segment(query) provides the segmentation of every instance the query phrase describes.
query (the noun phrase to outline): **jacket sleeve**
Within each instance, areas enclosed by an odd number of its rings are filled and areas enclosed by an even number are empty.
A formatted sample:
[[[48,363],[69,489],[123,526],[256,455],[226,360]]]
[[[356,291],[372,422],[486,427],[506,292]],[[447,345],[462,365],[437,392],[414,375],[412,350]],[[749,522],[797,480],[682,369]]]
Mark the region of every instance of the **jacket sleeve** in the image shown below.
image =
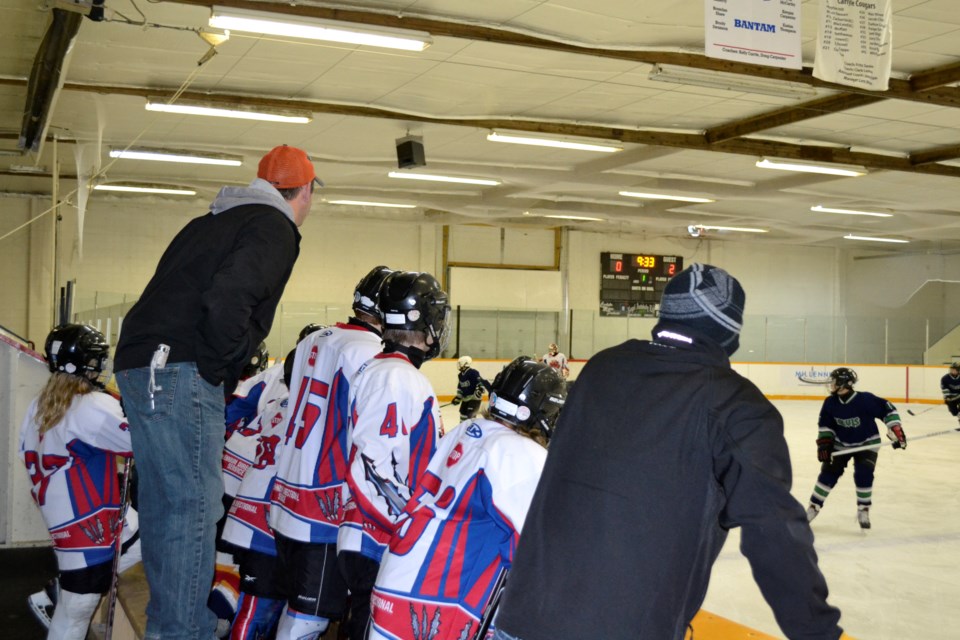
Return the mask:
[[[843,633],[838,625],[841,612],[827,603],[828,586],[818,567],[812,533],[802,507],[791,495],[791,469],[781,415],[751,384],[724,401],[714,417],[719,430],[714,459],[716,475],[726,496],[720,524],[726,528],[741,527],[741,552],[749,561],[755,581],[786,636],[792,639],[817,640],[836,640]]]
[[[273,316],[273,309],[267,316],[267,322],[258,321],[256,312],[259,306],[272,298],[279,299],[278,289],[282,291],[297,256],[297,243],[296,232],[283,214],[270,208],[264,214],[253,217],[248,224],[238,235],[232,248],[215,273],[210,286],[203,296],[200,325],[200,343],[197,347],[199,372],[207,381],[217,385],[222,381],[233,382],[257,344],[268,334]]]

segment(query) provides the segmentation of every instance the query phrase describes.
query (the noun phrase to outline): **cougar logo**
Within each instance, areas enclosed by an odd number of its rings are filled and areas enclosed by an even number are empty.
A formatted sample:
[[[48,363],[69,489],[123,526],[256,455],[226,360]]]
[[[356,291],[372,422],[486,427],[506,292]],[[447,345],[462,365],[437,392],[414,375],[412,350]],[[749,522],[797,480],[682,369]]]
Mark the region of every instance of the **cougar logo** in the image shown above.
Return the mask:
[[[263,436],[258,439],[256,454],[256,464],[252,467],[258,469],[263,469],[267,467],[276,465],[276,448],[280,439],[279,435]]]
[[[336,522],[337,516],[341,510],[341,497],[339,491],[315,496],[319,508],[324,517],[329,521]]]
[[[413,631],[412,640],[433,640],[439,635],[440,619],[440,608],[436,609],[428,627],[427,614],[427,610],[426,606],[421,607],[422,619],[418,617],[417,612],[413,604],[410,607],[412,629]]]

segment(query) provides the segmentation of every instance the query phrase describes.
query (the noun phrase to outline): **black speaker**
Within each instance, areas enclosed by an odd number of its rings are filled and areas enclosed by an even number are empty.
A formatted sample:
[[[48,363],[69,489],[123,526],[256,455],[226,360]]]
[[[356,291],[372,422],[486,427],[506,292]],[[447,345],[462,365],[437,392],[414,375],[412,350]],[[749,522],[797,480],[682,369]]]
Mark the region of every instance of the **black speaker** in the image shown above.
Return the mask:
[[[396,140],[396,146],[398,167],[402,169],[425,166],[426,164],[424,146],[422,142],[422,138],[418,136],[407,136]]]

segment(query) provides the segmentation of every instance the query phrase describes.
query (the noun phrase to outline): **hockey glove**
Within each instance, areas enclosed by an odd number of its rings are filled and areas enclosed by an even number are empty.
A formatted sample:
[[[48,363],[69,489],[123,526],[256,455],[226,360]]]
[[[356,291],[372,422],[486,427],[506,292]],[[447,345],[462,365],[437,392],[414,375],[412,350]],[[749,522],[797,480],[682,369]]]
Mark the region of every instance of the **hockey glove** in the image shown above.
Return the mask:
[[[895,449],[905,449],[907,445],[907,440],[901,425],[898,424],[888,427],[887,435],[889,439],[894,440],[892,447]]]
[[[474,397],[478,400],[482,400],[484,394],[484,390],[482,386],[478,384],[474,393]]]
[[[834,438],[829,436],[825,437],[821,437],[817,439],[817,454],[819,462],[829,462],[834,448]]]
[[[463,399],[462,395],[458,392],[458,394],[453,398],[452,403],[453,405],[457,405],[461,403]]]

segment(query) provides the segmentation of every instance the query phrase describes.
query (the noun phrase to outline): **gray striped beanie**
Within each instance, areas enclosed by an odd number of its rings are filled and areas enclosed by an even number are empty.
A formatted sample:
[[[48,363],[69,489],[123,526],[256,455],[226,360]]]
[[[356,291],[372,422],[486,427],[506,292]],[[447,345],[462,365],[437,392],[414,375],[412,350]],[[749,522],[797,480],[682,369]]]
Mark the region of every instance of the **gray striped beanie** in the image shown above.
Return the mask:
[[[739,346],[739,335],[742,327],[745,293],[738,281],[723,269],[707,264],[694,263],[673,277],[667,284],[663,292],[660,309],[660,319],[693,328],[716,342],[731,356]]]

